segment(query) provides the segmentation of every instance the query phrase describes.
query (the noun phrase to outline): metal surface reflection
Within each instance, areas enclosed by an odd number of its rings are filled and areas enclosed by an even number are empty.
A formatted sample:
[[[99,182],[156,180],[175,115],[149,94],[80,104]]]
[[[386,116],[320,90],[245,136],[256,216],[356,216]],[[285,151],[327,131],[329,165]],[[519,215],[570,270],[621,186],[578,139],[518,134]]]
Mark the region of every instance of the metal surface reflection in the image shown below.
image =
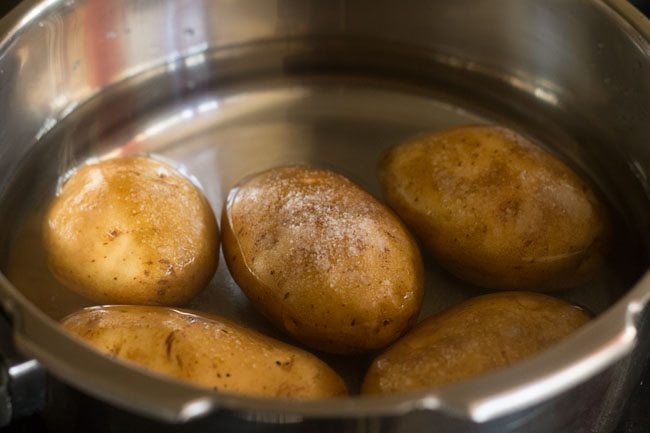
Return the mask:
[[[415,1],[399,4],[366,0],[331,2],[293,0],[81,1],[27,1],[0,24],[0,200],[0,264],[0,299],[15,306],[15,338],[19,349],[43,362],[52,373],[85,392],[134,413],[167,421],[194,421],[201,427],[230,424],[253,429],[287,419],[296,430],[325,425],[334,430],[426,431],[434,424],[442,431],[525,432],[610,430],[618,409],[648,350],[648,322],[629,311],[632,306],[648,308],[650,280],[641,278],[647,267],[650,216],[645,173],[650,165],[650,105],[650,70],[650,26],[623,1],[485,0],[446,2]],[[215,393],[164,380],[124,367],[88,350],[58,330],[54,320],[89,302],[71,295],[49,278],[39,247],[39,211],[65,171],[90,157],[135,152],[155,153],[179,162],[195,175],[217,212],[229,188],[244,175],[280,164],[302,162],[334,167],[377,194],[374,164],[383,150],[407,136],[462,123],[484,121],[506,123],[545,143],[595,182],[614,209],[619,209],[620,226],[635,230],[620,237],[620,258],[589,290],[565,292],[565,298],[589,304],[601,317],[575,337],[536,358],[509,369],[462,384],[418,394],[380,398],[355,398],[316,404],[255,399]],[[241,319],[245,324],[272,332],[262,318],[256,317],[222,266],[211,288],[195,300],[197,306]],[[431,267],[428,278],[442,289],[430,291],[425,315],[476,292]],[[336,368],[361,371],[367,361],[331,359]],[[598,417],[609,411],[609,421]]]

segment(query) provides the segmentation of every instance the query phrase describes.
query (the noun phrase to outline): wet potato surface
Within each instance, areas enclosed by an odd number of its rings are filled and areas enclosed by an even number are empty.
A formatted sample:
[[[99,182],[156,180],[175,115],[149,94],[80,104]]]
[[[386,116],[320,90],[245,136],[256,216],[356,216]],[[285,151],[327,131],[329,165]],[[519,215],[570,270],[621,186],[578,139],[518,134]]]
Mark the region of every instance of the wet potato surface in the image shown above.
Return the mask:
[[[150,158],[135,156],[110,159],[82,166],[68,179],[46,213],[43,225],[43,242],[51,272],[67,287],[98,303],[118,303],[164,305],[183,305],[206,286],[216,270],[218,260],[219,236],[217,224],[210,205],[203,195],[188,179],[166,164]]]
[[[460,278],[482,287],[498,289],[549,291],[577,286],[588,280],[596,269],[603,264],[610,228],[606,212],[589,186],[561,161],[511,130],[492,126],[467,126],[447,130],[407,141],[393,148],[381,161],[379,172],[386,201],[420,238],[438,262]]]
[[[344,177],[330,171],[304,167],[284,167],[261,173],[242,182],[231,192],[222,217],[224,255],[234,279],[258,309],[291,336],[313,348],[336,353],[355,353],[383,347],[393,341],[415,322],[421,305],[423,288],[421,259],[416,244],[396,216],[367,193]]]
[[[588,322],[591,317],[585,310],[558,299],[546,295],[529,292],[502,292],[477,297],[464,302],[437,315],[427,318],[373,361],[366,375],[362,388],[363,394],[387,394],[439,387],[464,380],[496,369],[505,367],[535,354],[566,337]]]
[[[199,313],[162,307],[134,306],[109,306],[83,309],[62,320],[64,328],[110,356],[131,362],[158,373],[218,391],[259,396],[304,399],[325,398],[343,396],[347,394],[344,382],[334,371],[316,357],[302,350],[270,338],[219,317],[203,315]]]

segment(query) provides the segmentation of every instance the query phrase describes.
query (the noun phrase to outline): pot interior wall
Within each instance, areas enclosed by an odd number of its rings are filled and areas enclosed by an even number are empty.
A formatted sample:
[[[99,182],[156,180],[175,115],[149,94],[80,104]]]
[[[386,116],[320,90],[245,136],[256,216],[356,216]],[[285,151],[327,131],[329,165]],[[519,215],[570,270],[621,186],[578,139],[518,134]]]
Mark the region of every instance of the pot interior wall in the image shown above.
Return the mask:
[[[595,185],[615,215],[616,236],[609,262],[589,284],[557,294],[600,314],[626,291],[643,272],[645,252],[634,230],[634,218],[624,206],[631,191],[620,191],[621,184],[635,182],[631,172],[618,170],[627,162],[582,118],[580,112],[571,112],[538,96],[513,87],[508,77],[490,75],[488,71],[471,71],[445,57],[423,58],[420,53],[397,46],[378,47],[367,41],[292,40],[277,44],[263,44],[240,47],[234,52],[214,50],[187,57],[165,67],[149,70],[105,90],[43,136],[22,162],[2,206],[13,211],[5,214],[2,226],[6,228],[3,271],[12,283],[27,297],[55,320],[91,303],[63,287],[49,272],[40,240],[43,211],[67,171],[91,158],[143,152],[163,157],[194,179],[203,189],[218,216],[229,189],[244,176],[277,165],[303,163],[326,167],[347,175],[380,198],[375,168],[384,150],[410,137],[456,125],[488,122],[504,124],[518,130],[562,157]],[[208,287],[187,306],[194,309],[220,314],[284,340],[289,340],[257,314],[233,281],[221,257],[219,270]],[[421,319],[483,291],[442,271],[432,258],[424,257],[427,265],[425,302]],[[322,355],[347,377],[351,388],[356,390],[369,359],[365,356],[352,358]]]
[[[90,158],[145,152],[166,158],[202,186],[218,216],[227,191],[245,175],[282,164],[307,163],[339,170],[380,198],[375,165],[384,151],[404,139],[451,126],[472,123],[496,123],[510,126],[560,156],[593,184],[611,210],[616,231],[608,263],[591,283],[556,295],[583,305],[599,315],[628,291],[646,269],[650,230],[645,173],[650,157],[644,138],[650,136],[649,112],[650,84],[638,76],[650,76],[650,63],[639,44],[600,2],[572,1],[493,0],[444,2],[414,1],[395,9],[392,2],[344,2],[269,1],[105,2],[90,0],[52,8],[3,47],[0,70],[7,84],[0,92],[4,104],[0,111],[0,236],[0,268],[20,293],[55,321],[88,303],[58,283],[48,271],[39,237],[42,214],[63,175]],[[288,340],[253,310],[229,275],[222,257],[219,269],[209,286],[188,307],[224,315],[277,338]],[[450,276],[425,255],[427,288],[422,318],[484,291]],[[351,358],[321,355],[347,378],[352,390],[356,389],[371,355]]]

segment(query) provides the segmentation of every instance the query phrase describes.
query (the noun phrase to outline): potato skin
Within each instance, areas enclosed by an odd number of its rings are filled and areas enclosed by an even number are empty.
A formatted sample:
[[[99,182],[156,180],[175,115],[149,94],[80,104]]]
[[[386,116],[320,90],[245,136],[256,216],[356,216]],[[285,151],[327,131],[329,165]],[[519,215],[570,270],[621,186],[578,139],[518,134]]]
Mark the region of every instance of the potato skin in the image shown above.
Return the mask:
[[[392,149],[380,163],[379,173],[386,201],[420,237],[439,262],[459,278],[487,288],[546,291],[568,288],[586,282],[603,263],[609,231],[609,221],[605,210],[589,187],[565,164],[509,129],[491,126],[466,126],[445,131],[406,142]]]
[[[408,232],[395,215],[371,196],[346,178],[331,171],[304,167],[284,167],[270,170],[247,179],[231,191],[222,215],[223,246],[225,258],[232,276],[259,311],[294,338],[313,348],[334,353],[355,353],[383,347],[393,341],[415,322],[422,302],[423,290],[423,271],[418,248]]]
[[[63,327],[110,356],[132,362],[152,371],[204,387],[225,392],[260,396],[305,399],[327,398],[347,395],[346,387],[342,379],[324,363],[311,354],[218,317],[202,315],[188,310],[179,310],[162,307],[138,306],[106,306],[82,309],[62,320]]]
[[[218,227],[211,207],[201,192],[187,179],[171,167],[163,163],[146,157],[135,156],[111,159],[80,167],[67,181],[46,212],[42,228],[44,247],[52,273],[69,288],[98,303],[116,303],[166,305],[183,305],[199,292],[211,279],[217,267],[219,243]]]
[[[362,394],[383,394],[405,392],[448,385],[499,368],[507,366],[536,353],[564,338],[589,321],[591,317],[585,310],[550,296],[531,292],[500,292],[473,298],[425,320],[373,361],[362,384]]]

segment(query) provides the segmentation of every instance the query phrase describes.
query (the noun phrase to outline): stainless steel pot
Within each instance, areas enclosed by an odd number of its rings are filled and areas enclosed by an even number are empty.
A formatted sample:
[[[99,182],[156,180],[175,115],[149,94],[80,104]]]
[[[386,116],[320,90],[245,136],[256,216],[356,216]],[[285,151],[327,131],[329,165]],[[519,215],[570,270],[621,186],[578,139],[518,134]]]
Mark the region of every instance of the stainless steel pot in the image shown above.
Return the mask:
[[[149,419],[192,426],[235,426],[243,431],[269,430],[296,431],[604,432],[612,430],[626,396],[650,350],[648,250],[650,246],[650,204],[647,173],[650,168],[650,23],[623,0],[471,0],[444,1],[186,0],[43,0],[24,2],[0,23],[0,300],[18,353],[39,361],[53,376],[93,397]],[[74,307],[86,305],[46,275],[38,240],[38,213],[55,187],[57,177],[89,156],[145,151],[162,154],[198,179],[218,213],[226,190],[243,174],[286,162],[305,161],[335,167],[375,192],[374,163],[382,150],[409,135],[467,121],[496,121],[516,128],[549,147],[595,183],[618,216],[619,235],[611,266],[593,284],[560,295],[599,312],[595,321],[552,349],[510,368],[441,389],[405,395],[322,402],[288,402],[218,394],[138,371],[107,359],[65,335],[55,321]],[[192,306],[218,312],[273,333],[248,307],[222,265],[212,285]],[[434,268],[428,270],[429,290],[424,315],[478,292]],[[330,359],[343,372],[362,369],[367,359]],[[14,400],[13,410],[20,412],[20,400]]]

